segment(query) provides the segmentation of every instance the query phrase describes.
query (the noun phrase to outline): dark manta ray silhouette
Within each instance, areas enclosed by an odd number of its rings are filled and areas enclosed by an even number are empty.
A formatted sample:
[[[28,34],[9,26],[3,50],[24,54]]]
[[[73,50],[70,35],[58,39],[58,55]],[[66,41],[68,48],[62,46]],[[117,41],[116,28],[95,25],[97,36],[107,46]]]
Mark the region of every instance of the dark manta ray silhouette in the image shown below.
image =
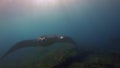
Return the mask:
[[[3,60],[6,56],[15,51],[21,48],[30,47],[43,46],[43,47],[46,46],[51,45],[55,43],[68,43],[76,45],[75,41],[71,38],[67,36],[59,35],[43,35],[45,36],[41,36],[35,39],[31,40],[25,40],[17,43],[9,50],[0,58],[0,60]]]

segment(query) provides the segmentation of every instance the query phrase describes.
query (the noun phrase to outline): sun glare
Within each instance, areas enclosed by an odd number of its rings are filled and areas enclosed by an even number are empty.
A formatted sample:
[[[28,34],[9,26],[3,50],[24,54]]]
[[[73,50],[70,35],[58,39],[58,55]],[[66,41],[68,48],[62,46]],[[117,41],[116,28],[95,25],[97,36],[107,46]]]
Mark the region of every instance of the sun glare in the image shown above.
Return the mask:
[[[57,2],[57,0],[33,0],[32,2],[37,5],[55,5]]]

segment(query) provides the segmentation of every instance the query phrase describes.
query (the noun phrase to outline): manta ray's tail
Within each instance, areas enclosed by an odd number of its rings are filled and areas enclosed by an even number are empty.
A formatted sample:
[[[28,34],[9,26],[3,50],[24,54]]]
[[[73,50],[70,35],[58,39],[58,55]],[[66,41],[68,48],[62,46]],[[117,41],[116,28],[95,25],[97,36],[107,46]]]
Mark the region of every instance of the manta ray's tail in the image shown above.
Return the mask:
[[[0,59],[1,62],[6,56],[15,51],[22,48],[29,47],[37,46],[39,44],[38,42],[37,44],[35,40],[26,40],[21,42],[20,42],[16,44],[11,48],[9,48],[11,49],[7,51]]]

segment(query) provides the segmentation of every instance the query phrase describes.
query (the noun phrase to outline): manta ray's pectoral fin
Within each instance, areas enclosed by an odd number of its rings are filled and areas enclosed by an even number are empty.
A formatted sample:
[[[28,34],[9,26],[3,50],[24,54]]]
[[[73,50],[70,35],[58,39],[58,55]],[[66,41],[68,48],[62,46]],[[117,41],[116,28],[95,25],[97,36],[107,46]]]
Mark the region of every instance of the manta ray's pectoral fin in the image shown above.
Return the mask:
[[[18,43],[17,43],[11,48],[9,48],[11,49],[7,51],[0,59],[0,61],[4,59],[6,56],[15,51],[19,49],[27,47],[31,47],[39,45],[36,41],[32,40],[24,40],[26,41],[22,41]]]

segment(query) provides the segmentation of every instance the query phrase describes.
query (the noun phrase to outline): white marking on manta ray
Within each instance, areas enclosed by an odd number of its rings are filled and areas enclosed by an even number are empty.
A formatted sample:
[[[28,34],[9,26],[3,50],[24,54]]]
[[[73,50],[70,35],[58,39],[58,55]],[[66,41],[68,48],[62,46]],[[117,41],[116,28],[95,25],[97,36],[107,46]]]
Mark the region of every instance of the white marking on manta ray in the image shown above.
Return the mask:
[[[38,40],[45,40],[47,38],[45,37],[39,37]]]
[[[61,36],[60,35],[60,39],[63,39],[65,37]]]

